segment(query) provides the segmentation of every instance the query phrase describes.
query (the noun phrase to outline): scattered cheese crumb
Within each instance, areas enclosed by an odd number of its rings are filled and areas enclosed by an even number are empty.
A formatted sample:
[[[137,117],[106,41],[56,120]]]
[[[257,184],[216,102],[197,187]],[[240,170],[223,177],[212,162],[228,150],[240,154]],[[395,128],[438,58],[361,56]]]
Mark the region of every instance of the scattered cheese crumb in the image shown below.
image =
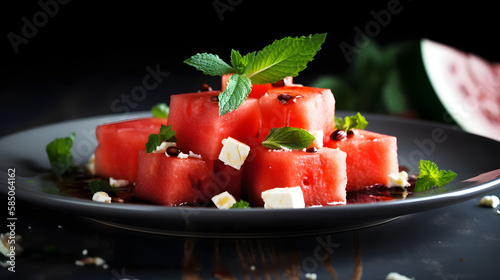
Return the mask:
[[[92,175],[95,175],[95,156],[96,155],[92,154],[89,159],[88,163],[85,166],[85,170]]]
[[[87,255],[88,253],[87,249],[85,249],[82,251],[82,255]]]
[[[115,179],[111,177],[110,176],[109,181],[110,186],[117,187],[121,187],[129,185],[129,181],[124,179]]]
[[[483,196],[480,201],[480,205],[486,207],[496,208],[500,203],[500,199],[497,196],[493,195],[486,195],[488,196]]]
[[[282,188],[278,188],[270,189],[266,191],[262,192],[261,196],[264,202],[264,208],[267,209],[290,208],[305,208],[305,204],[302,190],[299,185],[296,187]]]
[[[316,280],[317,278],[317,274],[315,273],[306,273],[305,276],[306,280]]]
[[[107,203],[111,203],[111,197],[105,192],[99,191],[94,194],[92,198],[93,201]]]
[[[409,187],[410,185],[410,183],[408,181],[408,176],[407,172],[403,171],[402,171],[398,173],[392,173],[388,175],[390,179],[389,180],[388,187]]]
[[[393,272],[389,273],[386,277],[386,280],[411,280],[415,278],[409,278],[405,276],[395,272]]]
[[[14,247],[16,255],[22,253],[23,249],[20,245],[20,243],[22,239],[20,235],[11,235],[12,232],[8,232],[4,234],[0,234],[0,252],[5,256],[11,252],[11,247]],[[9,244],[9,240],[13,240],[16,242],[12,244]]]
[[[106,270],[107,266],[105,260],[99,257],[88,257],[80,260],[76,260],[75,263],[75,265],[79,266],[90,265],[92,264],[98,266],[103,266]]]
[[[224,192],[219,194],[213,197],[212,198],[213,203],[217,206],[218,209],[229,209],[233,204],[237,202],[235,198],[230,194],[226,191]]]
[[[167,148],[174,146],[172,147],[177,147],[176,142],[165,142],[165,141],[160,144],[160,145],[156,147],[155,151],[152,152],[155,153],[166,153]]]
[[[249,146],[233,138],[229,137],[222,140],[223,147],[220,152],[218,159],[222,161],[225,165],[229,165],[239,171],[241,167],[249,154],[250,148]]]
[[[180,152],[177,156],[177,158],[183,159],[187,159],[189,156],[189,154],[186,154],[182,152]]]
[[[189,151],[189,157],[191,157],[200,159],[203,157],[199,154],[196,154],[191,151]]]

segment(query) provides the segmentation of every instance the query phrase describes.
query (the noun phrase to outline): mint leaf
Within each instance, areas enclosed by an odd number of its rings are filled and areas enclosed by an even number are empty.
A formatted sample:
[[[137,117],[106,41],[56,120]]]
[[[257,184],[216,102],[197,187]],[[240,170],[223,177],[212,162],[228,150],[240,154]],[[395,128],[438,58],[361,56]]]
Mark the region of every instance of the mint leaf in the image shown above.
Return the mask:
[[[347,116],[343,119],[339,117],[335,116],[335,128],[346,131],[346,132],[352,129],[364,129],[368,124],[364,116],[362,116],[359,112],[355,115],[351,116]]]
[[[231,209],[238,209],[236,208],[245,209],[250,208],[250,204],[247,202],[243,200],[241,200],[233,204],[230,208]]]
[[[159,134],[150,134],[148,137],[148,141],[146,144],[146,153],[150,153],[156,150],[157,146],[161,145],[161,143],[165,141],[168,142],[175,142],[177,141],[175,136],[176,132],[172,130],[171,129],[171,125],[167,126],[163,125],[161,125],[160,132]]]
[[[71,153],[71,149],[73,145],[75,138],[75,133],[71,133],[68,137],[62,138],[57,138],[51,142],[46,146],[46,152],[52,169],[56,175],[61,175],[67,172],[73,171],[76,167],[73,161],[73,157]]]
[[[297,76],[299,72],[305,69],[308,62],[312,61],[315,55],[320,49],[326,38],[326,33],[311,35],[304,37],[287,37],[280,40],[277,40],[257,53],[253,64],[248,75],[253,84],[258,84],[273,83],[288,76]]]
[[[253,64],[255,56],[255,52],[252,52],[242,57],[240,53],[238,51],[232,50],[231,55],[231,63],[234,69],[235,69],[235,73],[240,74],[247,75],[250,70],[250,69]]]
[[[117,195],[118,191],[118,188],[116,187],[111,186],[108,181],[103,180],[101,179],[97,179],[99,180],[94,180],[89,183],[89,187],[92,194],[94,194],[97,192],[101,191],[105,192],[109,194]]]
[[[442,187],[452,181],[457,175],[457,174],[452,171],[439,170],[438,166],[433,162],[426,160],[420,160],[419,167],[420,172],[416,183],[414,191],[424,191],[437,186]]]
[[[241,74],[234,74],[229,77],[226,88],[218,97],[219,101],[219,115],[221,116],[233,110],[238,108],[246,99],[251,92],[252,86],[250,79],[246,76]]]
[[[236,70],[225,62],[217,55],[206,53],[199,53],[195,55],[183,62],[194,67],[202,72],[207,75],[216,76],[221,76],[227,74],[234,73]]]
[[[290,149],[303,149],[311,145],[315,138],[312,134],[303,129],[291,127],[284,127],[280,128],[272,128],[268,135],[262,143],[262,145],[268,148],[273,149],[281,149],[284,147]]]
[[[167,103],[158,103],[160,104],[156,104],[152,109],[152,113],[153,117],[162,118],[163,118],[167,119],[169,114],[169,107],[165,104]]]

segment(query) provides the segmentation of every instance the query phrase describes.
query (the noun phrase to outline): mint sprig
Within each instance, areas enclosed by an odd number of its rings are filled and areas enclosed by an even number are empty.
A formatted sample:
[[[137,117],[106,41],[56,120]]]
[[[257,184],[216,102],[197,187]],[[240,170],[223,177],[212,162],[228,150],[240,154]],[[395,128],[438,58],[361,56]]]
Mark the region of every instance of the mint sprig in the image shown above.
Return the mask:
[[[420,160],[419,167],[420,172],[415,185],[414,191],[424,191],[434,187],[442,187],[452,181],[457,175],[455,172],[449,170],[447,171],[443,170],[439,170],[438,166],[435,163],[428,160]]]
[[[118,188],[110,185],[109,182],[101,179],[96,179],[98,180],[94,180],[89,183],[89,188],[92,194],[94,194],[97,192],[101,191],[105,192],[109,194],[117,195],[118,191]]]
[[[160,133],[156,134],[151,134],[148,136],[148,140],[145,146],[146,146],[146,153],[150,153],[156,150],[157,146],[161,145],[162,142],[175,142],[177,141],[175,136],[176,132],[171,129],[171,125],[167,126],[161,124]]]
[[[159,103],[155,105],[151,110],[153,117],[162,118],[163,118],[167,119],[169,114],[169,108],[166,103]]]
[[[187,64],[192,66],[201,71],[205,74],[213,76],[220,76],[228,74],[234,74],[229,79],[225,91],[219,95],[219,115],[223,115],[239,107],[249,95],[253,84],[258,84],[273,83],[282,79],[288,76],[297,76],[299,72],[305,69],[308,62],[312,61],[315,55],[320,49],[326,38],[326,33],[321,33],[304,37],[286,37],[280,40],[276,40],[272,44],[257,52],[251,52],[243,56],[237,50],[231,49],[231,65],[227,64],[217,55],[206,53],[199,53],[184,61]]]
[[[46,151],[51,167],[55,174],[59,176],[67,172],[71,172],[76,169],[71,152],[71,149],[75,140],[75,133],[70,133],[69,137],[57,138],[49,143],[46,147]]]
[[[311,145],[315,138],[314,136],[307,131],[303,129],[291,127],[284,127],[280,128],[272,128],[268,135],[262,143],[263,146],[272,149],[280,149],[285,148],[298,150],[303,149]]]
[[[351,116],[347,116],[342,119],[342,118],[335,116],[335,128],[338,129],[346,131],[346,132],[353,129],[364,129],[368,124],[364,116],[362,116],[359,112],[355,115]]]

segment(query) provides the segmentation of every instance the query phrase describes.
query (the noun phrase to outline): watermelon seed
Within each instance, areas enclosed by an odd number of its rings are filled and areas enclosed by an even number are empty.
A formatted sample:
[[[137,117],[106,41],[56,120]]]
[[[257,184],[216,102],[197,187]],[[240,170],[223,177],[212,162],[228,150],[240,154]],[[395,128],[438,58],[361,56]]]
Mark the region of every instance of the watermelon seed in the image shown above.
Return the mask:
[[[211,96],[210,99],[210,101],[214,102],[218,102],[219,101],[218,96],[214,95],[216,96]]]
[[[279,99],[280,103],[284,105],[288,103],[287,102],[293,98],[293,96],[283,93],[278,96],[278,101]]]
[[[281,87],[286,85],[286,83],[284,79],[282,79],[274,83],[272,83],[273,88],[274,87]]]
[[[344,140],[348,135],[348,131],[347,133],[343,130],[337,129],[330,135],[330,139],[334,141],[339,141]]]
[[[177,147],[173,146],[171,146],[166,149],[166,152],[169,156],[176,157],[179,155],[180,151]]]
[[[313,153],[318,152],[317,148],[315,147],[311,147],[307,149],[306,148],[306,152],[308,152]]]
[[[203,84],[201,88],[201,91],[212,91],[212,88],[207,84]]]

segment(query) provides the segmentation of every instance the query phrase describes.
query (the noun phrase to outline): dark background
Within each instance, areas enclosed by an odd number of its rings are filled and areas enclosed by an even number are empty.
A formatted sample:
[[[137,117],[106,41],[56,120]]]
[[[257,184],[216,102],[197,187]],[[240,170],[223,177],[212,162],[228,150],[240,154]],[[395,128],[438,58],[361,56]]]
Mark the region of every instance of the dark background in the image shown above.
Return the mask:
[[[479,55],[491,61],[500,61],[497,52],[499,47],[496,9],[485,1],[466,1],[443,4],[436,1],[304,1],[252,1],[248,0],[170,1],[140,1],[109,4],[96,1],[73,1],[63,4],[54,1],[18,1],[3,5],[1,15],[2,23],[0,97],[1,136],[43,124],[89,116],[117,113],[112,107],[113,102],[121,102],[122,94],[129,95],[134,87],[142,84],[143,77],[148,74],[146,67],[157,68],[170,74],[140,102],[134,102],[137,106],[126,106],[129,111],[149,110],[157,102],[167,102],[170,94],[198,91],[202,82],[209,83],[215,90],[220,88],[220,79],[206,76],[181,62],[197,52],[213,52],[228,62],[231,48],[238,49],[242,54],[260,49],[274,40],[287,36],[298,36],[324,32],[328,33],[327,40],[313,62],[294,80],[307,85],[317,75],[329,73],[342,73],[349,65],[339,46],[343,42],[354,46],[355,27],[362,29],[374,19],[371,11],[387,10],[388,3],[399,3],[400,12],[392,15],[386,26],[382,26],[372,39],[381,44],[427,38]],[[13,33],[22,36],[23,16],[32,23],[36,14],[43,11],[41,3],[57,4],[58,10],[48,17],[26,44],[20,44],[17,54],[8,38]],[[43,23],[44,17],[37,17]]]

